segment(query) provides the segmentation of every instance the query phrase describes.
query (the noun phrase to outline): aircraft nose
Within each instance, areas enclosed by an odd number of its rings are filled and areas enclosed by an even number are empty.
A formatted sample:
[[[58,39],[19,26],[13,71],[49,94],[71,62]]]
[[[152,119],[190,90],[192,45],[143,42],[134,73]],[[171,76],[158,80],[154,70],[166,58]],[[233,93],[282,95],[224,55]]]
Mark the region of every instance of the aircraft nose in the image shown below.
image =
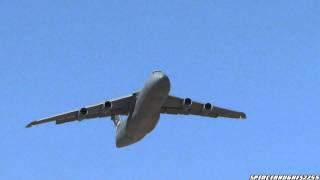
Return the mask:
[[[163,81],[169,81],[169,79],[167,75],[163,73],[161,73],[161,75],[159,77],[160,80]]]
[[[170,81],[167,75],[161,71],[155,71],[154,70],[153,75],[156,79],[156,83],[161,87],[165,88],[166,89],[170,89]]]
[[[169,79],[167,75],[161,71],[154,71],[153,73],[154,77],[155,75],[157,79],[161,82],[169,82]]]

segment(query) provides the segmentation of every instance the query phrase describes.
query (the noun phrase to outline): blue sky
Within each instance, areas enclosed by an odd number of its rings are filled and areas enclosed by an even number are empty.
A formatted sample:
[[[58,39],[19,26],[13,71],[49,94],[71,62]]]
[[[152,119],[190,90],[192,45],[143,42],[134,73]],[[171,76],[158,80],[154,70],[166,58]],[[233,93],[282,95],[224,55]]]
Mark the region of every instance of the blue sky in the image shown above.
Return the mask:
[[[103,1],[99,0],[87,1],[32,1],[2,0],[0,4],[0,78],[1,99],[0,104],[1,121],[0,132],[0,169],[1,179],[11,180],[22,179],[40,180],[73,179],[219,179],[247,179],[251,174],[302,173],[319,173],[320,161],[319,122],[320,62],[320,2],[315,0],[297,1],[177,1]],[[122,149],[115,148],[115,130],[110,119],[97,119],[80,123],[76,122],[58,126],[51,124],[25,129],[25,125],[32,120],[75,109],[127,94],[143,87],[145,81],[154,69],[161,69],[170,77],[173,95],[184,97],[246,112],[248,120],[240,121],[220,118],[214,119],[192,116],[178,116],[162,115],[157,128],[141,142]]]

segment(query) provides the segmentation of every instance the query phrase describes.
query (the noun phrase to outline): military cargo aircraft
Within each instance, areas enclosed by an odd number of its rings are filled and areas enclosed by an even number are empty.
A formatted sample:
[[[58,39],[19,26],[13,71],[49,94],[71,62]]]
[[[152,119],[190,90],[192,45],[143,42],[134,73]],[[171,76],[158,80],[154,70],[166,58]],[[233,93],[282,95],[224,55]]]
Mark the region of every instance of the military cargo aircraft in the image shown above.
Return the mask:
[[[245,119],[246,117],[245,113],[218,107],[208,103],[202,104],[204,103],[196,102],[189,98],[181,98],[169,95],[170,87],[170,81],[167,75],[160,71],[154,71],[146,83],[142,90],[133,93],[127,96],[103,102],[96,105],[89,106],[73,111],[50,117],[31,122],[26,127],[31,127],[36,125],[53,121],[57,124],[61,124],[73,121],[79,121],[101,117],[110,117],[113,122],[116,129],[116,147],[123,147],[137,142],[140,140],[153,130],[158,123],[161,113],[179,115],[195,115],[211,117],[215,118],[219,117],[236,118]],[[128,120],[121,120],[119,115],[126,115]]]

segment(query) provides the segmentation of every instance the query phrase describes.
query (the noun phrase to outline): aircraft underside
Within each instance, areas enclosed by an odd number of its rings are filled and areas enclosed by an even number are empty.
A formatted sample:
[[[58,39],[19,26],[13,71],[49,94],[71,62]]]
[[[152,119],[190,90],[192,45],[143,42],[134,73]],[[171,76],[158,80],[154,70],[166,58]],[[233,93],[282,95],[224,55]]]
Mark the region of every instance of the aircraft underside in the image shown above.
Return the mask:
[[[154,71],[142,90],[120,98],[105,101],[105,102],[90,106],[84,107],[80,109],[34,121],[33,121],[26,126],[28,128],[40,124],[54,121],[57,124],[61,124],[74,121],[81,121],[106,117],[111,117],[116,127],[116,147],[124,147],[139,141],[155,128],[159,120],[160,114],[183,115],[195,115],[214,118],[221,117],[239,119],[246,119],[246,113],[231,110],[212,105],[211,103],[201,103],[188,98],[182,98],[169,95],[170,87],[170,82],[168,77],[161,71]],[[128,116],[127,120],[121,121],[120,119],[120,115]]]

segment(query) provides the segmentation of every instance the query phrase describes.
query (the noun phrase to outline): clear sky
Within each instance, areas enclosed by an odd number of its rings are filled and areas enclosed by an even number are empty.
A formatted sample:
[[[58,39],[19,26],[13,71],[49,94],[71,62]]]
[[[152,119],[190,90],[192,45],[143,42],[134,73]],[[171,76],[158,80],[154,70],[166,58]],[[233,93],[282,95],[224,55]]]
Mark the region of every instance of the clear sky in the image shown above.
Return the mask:
[[[153,1],[139,0],[135,1],[69,0],[46,1],[2,0],[0,4],[0,90],[1,94],[0,109],[1,116],[0,137],[0,178],[7,180],[29,179],[36,180],[138,179],[248,179],[250,174],[301,173],[320,173],[319,95],[320,89],[320,4],[319,0],[225,1]],[[91,120],[84,122],[75,122],[58,126],[53,123],[27,129],[23,127],[30,121],[125,95],[143,87],[145,81],[154,69],[161,69],[171,78],[171,94],[246,112],[248,118],[244,121],[219,118],[215,119],[193,116],[179,116],[163,115],[154,131],[141,142],[122,149],[115,148],[115,130],[109,118]]]

